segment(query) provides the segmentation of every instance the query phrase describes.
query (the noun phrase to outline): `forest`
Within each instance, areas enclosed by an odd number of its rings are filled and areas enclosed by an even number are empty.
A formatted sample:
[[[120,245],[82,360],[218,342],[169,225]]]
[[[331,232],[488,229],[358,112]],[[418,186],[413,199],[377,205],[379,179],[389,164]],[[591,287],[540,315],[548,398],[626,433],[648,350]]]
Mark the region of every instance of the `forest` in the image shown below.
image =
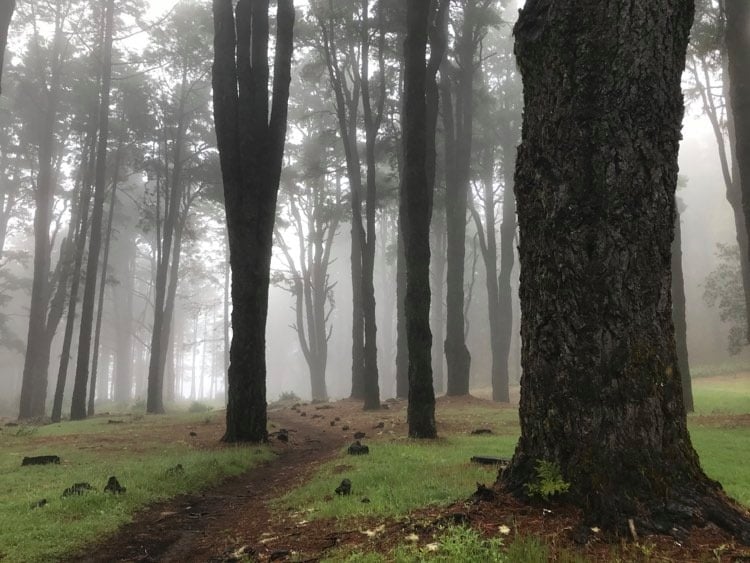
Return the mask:
[[[750,557],[750,19],[750,2],[738,0],[26,0],[0,0],[0,519],[0,561],[740,561]]]

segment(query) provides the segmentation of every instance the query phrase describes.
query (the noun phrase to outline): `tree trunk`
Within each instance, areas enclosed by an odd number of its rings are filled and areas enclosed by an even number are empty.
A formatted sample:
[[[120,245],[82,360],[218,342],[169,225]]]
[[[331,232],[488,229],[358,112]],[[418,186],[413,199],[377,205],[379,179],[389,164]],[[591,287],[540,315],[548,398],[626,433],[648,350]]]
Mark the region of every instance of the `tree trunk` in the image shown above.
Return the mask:
[[[106,7],[105,35],[102,62],[102,76],[99,121],[99,133],[96,162],[94,201],[91,224],[91,232],[81,315],[76,371],[71,408],[71,420],[85,419],[87,411],[86,395],[89,373],[89,364],[91,353],[91,342],[99,257],[101,248],[103,215],[106,185],[106,166],[109,125],[109,107],[112,65],[112,48],[115,4],[114,0],[108,0]]]
[[[406,329],[405,303],[406,285],[406,266],[405,262],[403,232],[401,226],[401,218],[399,218],[397,249],[396,285],[397,301],[396,311],[397,319],[396,356],[396,396],[399,398],[408,398],[408,367],[409,363],[407,334]]]
[[[681,212],[679,208],[680,203],[678,199],[675,212],[674,238],[672,244],[671,261],[672,283],[671,289],[673,302],[672,313],[675,335],[677,360],[682,382],[683,401],[686,412],[694,412],[694,404],[692,390],[692,384],[688,357],[687,334],[686,303],[682,257]]]
[[[50,281],[51,259],[51,243],[49,235],[54,197],[53,159],[55,148],[55,133],[61,86],[61,61],[64,37],[62,23],[57,20],[51,58],[53,70],[49,85],[44,94],[43,125],[38,143],[38,158],[39,166],[34,193],[36,207],[34,217],[34,255],[33,276],[28,331],[19,410],[19,419],[44,417],[50,351],[46,343],[47,326],[46,319],[52,289]],[[62,9],[58,1],[57,10]]]
[[[726,18],[726,40],[732,112],[734,117],[735,141],[735,156],[739,173],[739,182],[745,221],[746,239],[750,239],[750,51],[750,35],[747,31],[750,27],[750,3],[733,0],[725,2]],[[747,315],[748,328],[747,337],[750,343],[750,310]],[[746,296],[750,296],[750,291],[746,290]],[[747,261],[750,262],[750,254]]]
[[[214,110],[224,189],[232,272],[233,330],[228,378],[227,428],[223,439],[228,442],[261,442],[267,440],[265,337],[274,221],[286,132],[295,9],[291,0],[277,0],[277,31],[272,94],[273,104],[269,111],[268,87],[269,67],[267,55],[269,35],[268,0],[240,0],[236,9],[236,25],[231,0],[213,0],[215,34],[214,45],[215,58],[213,68]]]
[[[433,273],[432,308],[433,354],[433,383],[436,395],[444,393],[446,387],[444,366],[445,362],[443,347],[445,336],[445,294],[447,238],[445,227],[445,211],[443,207],[438,208],[434,204],[432,226],[434,250],[431,254],[431,268]]]
[[[88,233],[92,180],[95,161],[96,137],[97,126],[95,117],[91,115],[90,119],[89,138],[83,150],[85,156],[81,166],[83,179],[81,187],[79,220],[75,235],[75,262],[72,273],[72,281],[68,298],[68,306],[65,330],[51,417],[52,422],[60,422],[62,414],[62,406],[67,379],[67,375],[75,323],[80,281],[83,274],[83,260]]]
[[[407,31],[404,47],[405,73],[403,142],[405,158],[400,204],[401,229],[404,239],[407,282],[405,305],[409,360],[409,396],[407,416],[410,436],[416,438],[433,438],[437,435],[434,415],[435,401],[432,378],[432,336],[430,328],[430,223],[432,207],[432,187],[428,180],[428,121],[426,97],[428,74],[425,62],[431,0],[407,0]]]
[[[2,0],[0,3],[0,77],[2,76],[2,72],[9,27],[13,12],[15,8],[15,0]]]
[[[683,100],[680,87],[693,11],[692,1],[656,0],[635,6],[625,0],[553,2],[533,0],[525,4],[515,28],[517,61],[523,78],[525,106],[522,138],[515,175],[520,235],[523,371],[520,414],[521,436],[510,466],[500,477],[513,493],[529,495],[528,485],[537,481],[540,461],[554,464],[570,487],[565,497],[584,509],[587,525],[597,525],[624,535],[682,528],[701,517],[718,523],[750,541],[745,512],[725,502],[719,486],[703,474],[688,434],[672,321],[670,261]]]

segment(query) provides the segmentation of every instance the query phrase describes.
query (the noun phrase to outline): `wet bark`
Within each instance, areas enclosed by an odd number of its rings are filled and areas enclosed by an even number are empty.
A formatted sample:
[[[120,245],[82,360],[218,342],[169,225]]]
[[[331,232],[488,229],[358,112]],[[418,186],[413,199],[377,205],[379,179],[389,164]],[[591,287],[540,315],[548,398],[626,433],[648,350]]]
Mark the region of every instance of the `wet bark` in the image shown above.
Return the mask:
[[[703,474],[688,433],[672,325],[671,264],[677,162],[683,107],[681,79],[693,13],[692,1],[659,0],[634,6],[626,1],[553,3],[547,0],[527,1],[515,28],[517,61],[523,78],[525,106],[522,139],[515,173],[520,236],[523,372],[520,414],[521,434],[511,465],[500,478],[509,489],[525,497],[525,485],[536,480],[539,459],[555,464],[570,487],[566,499],[582,507],[589,523],[629,536],[628,519],[640,532],[668,532],[704,518],[729,529],[744,541],[750,541],[746,513],[725,500],[719,486]]]
[[[91,231],[82,306],[76,369],[71,408],[71,420],[85,419],[87,415],[87,388],[89,377],[89,365],[91,350],[98,267],[102,241],[103,214],[106,185],[106,165],[109,130],[109,105],[112,70],[112,48],[115,4],[114,0],[108,0],[106,7],[106,16],[104,43],[102,54],[102,76],[99,115],[99,132],[96,161],[94,199],[91,222]]]
[[[269,39],[269,0],[240,0],[234,14],[231,0],[213,0],[215,37],[213,70],[214,112],[224,188],[232,278],[232,326],[233,330],[228,378],[227,428],[223,440],[229,442],[261,442],[267,440],[265,337],[274,221],[286,132],[292,50],[292,39],[295,13],[292,0],[277,0],[277,27],[271,106],[268,95],[269,65],[267,56]]]
[[[747,31],[750,26],[750,6],[747,2],[729,1],[725,3],[726,17],[726,41],[730,87],[730,96],[735,134],[735,156],[739,173],[739,183],[745,222],[746,240],[750,239],[750,36]],[[750,311],[747,316],[748,327],[747,338],[750,343]],[[750,305],[750,288],[746,288],[746,298]],[[748,263],[750,263],[750,248],[745,248],[748,255]]]

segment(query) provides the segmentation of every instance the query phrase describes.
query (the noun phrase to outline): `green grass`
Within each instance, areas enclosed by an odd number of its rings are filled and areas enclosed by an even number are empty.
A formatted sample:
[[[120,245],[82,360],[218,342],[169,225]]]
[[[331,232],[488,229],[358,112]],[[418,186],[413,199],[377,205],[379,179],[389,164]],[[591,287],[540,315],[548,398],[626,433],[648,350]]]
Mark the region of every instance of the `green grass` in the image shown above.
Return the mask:
[[[270,457],[269,450],[253,447],[218,447],[214,449],[196,449],[178,435],[169,440],[171,429],[164,433],[164,427],[177,423],[176,427],[181,433],[183,424],[200,424],[201,416],[179,414],[162,417],[149,417],[122,425],[108,425],[106,418],[42,427],[34,431],[6,427],[0,435],[0,536],[0,560],[10,562],[50,561],[75,552],[91,541],[129,521],[135,511],[152,502],[202,488],[231,475],[239,474],[254,464]],[[57,454],[63,459],[60,465],[21,467],[22,456]],[[79,497],[61,498],[62,491],[76,482],[89,482],[96,490]],[[109,475],[115,475],[128,492],[118,496],[102,493]],[[185,468],[182,475],[167,477],[165,471],[179,463]],[[31,509],[31,504],[45,498],[49,504],[41,508]],[[108,432],[106,437],[96,435]]]
[[[693,390],[696,414],[745,414],[750,413],[750,380],[746,377],[727,377],[701,379],[693,382]]]
[[[497,469],[480,466],[469,461],[473,455],[490,455],[511,456],[516,440],[515,436],[452,436],[448,438],[427,442],[404,439],[391,442],[369,442],[371,454],[364,456],[347,456],[343,450],[341,457],[324,465],[306,485],[292,491],[277,501],[278,508],[290,508],[307,513],[306,518],[345,518],[375,516],[380,517],[399,516],[418,508],[430,505],[446,505],[460,498],[466,498],[475,490],[477,482],[491,484],[496,479]],[[333,491],[344,477],[352,481],[352,494],[348,496],[336,496]],[[370,499],[369,503],[360,502],[363,497]]]

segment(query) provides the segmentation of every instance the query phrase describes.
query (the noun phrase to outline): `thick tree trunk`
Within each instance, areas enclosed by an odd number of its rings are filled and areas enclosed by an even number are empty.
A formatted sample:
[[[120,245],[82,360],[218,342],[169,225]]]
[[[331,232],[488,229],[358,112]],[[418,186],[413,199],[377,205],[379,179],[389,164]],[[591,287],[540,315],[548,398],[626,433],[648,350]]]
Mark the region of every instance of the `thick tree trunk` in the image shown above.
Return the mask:
[[[223,440],[230,442],[261,442],[267,440],[265,337],[274,221],[286,131],[292,49],[292,34],[295,14],[292,0],[278,0],[272,104],[269,115],[268,82],[269,78],[268,49],[269,33],[268,0],[240,0],[234,15],[231,0],[213,0],[215,34],[213,76],[214,110],[224,189],[232,272],[233,330],[228,378],[227,428]]]
[[[730,95],[735,133],[735,157],[739,174],[739,183],[744,214],[746,234],[745,240],[750,239],[750,32],[750,3],[741,1],[733,0],[725,2],[726,18],[726,41],[730,87]],[[750,343],[750,310],[747,315],[748,328],[747,337]],[[746,296],[750,304],[750,290],[746,289]],[[750,254],[747,262],[750,263]]]
[[[87,411],[87,387],[89,376],[89,364],[91,353],[94,309],[95,303],[98,266],[102,240],[102,229],[106,182],[106,166],[109,125],[109,106],[112,66],[112,48],[115,4],[114,0],[108,0],[106,7],[105,35],[102,62],[102,76],[99,121],[99,132],[96,163],[94,202],[91,223],[91,232],[81,315],[76,371],[71,408],[71,420],[85,419]]]
[[[630,536],[628,521],[637,532],[680,529],[701,517],[717,522],[750,542],[745,513],[724,502],[719,486],[703,474],[688,434],[672,321],[670,261],[674,222],[674,204],[683,102],[680,86],[693,10],[692,1],[656,0],[635,6],[623,0],[554,2],[535,0],[527,2],[515,27],[517,61],[523,77],[525,106],[522,139],[515,173],[520,235],[523,372],[520,414],[521,435],[511,466],[500,476],[510,491],[528,495],[527,485],[538,480],[537,466],[541,460],[554,464],[570,487],[565,497],[584,509],[588,522]]]
[[[405,72],[403,141],[405,161],[400,203],[401,229],[404,235],[407,281],[405,305],[409,358],[409,399],[407,416],[410,436],[417,438],[436,438],[435,401],[432,379],[432,336],[430,328],[430,225],[432,201],[432,187],[428,182],[427,161],[427,138],[428,122],[426,98],[427,72],[425,60],[431,0],[407,0],[407,32],[404,46]]]
[[[49,235],[54,197],[54,185],[53,160],[55,148],[55,133],[61,86],[61,61],[64,36],[59,20],[56,29],[51,58],[54,69],[48,88],[44,93],[43,126],[38,144],[38,158],[39,168],[34,189],[34,196],[36,207],[34,214],[34,253],[33,276],[28,329],[19,411],[19,419],[44,417],[47,388],[48,370],[50,352],[47,343],[47,311],[52,290],[50,281],[51,259],[51,243]]]

